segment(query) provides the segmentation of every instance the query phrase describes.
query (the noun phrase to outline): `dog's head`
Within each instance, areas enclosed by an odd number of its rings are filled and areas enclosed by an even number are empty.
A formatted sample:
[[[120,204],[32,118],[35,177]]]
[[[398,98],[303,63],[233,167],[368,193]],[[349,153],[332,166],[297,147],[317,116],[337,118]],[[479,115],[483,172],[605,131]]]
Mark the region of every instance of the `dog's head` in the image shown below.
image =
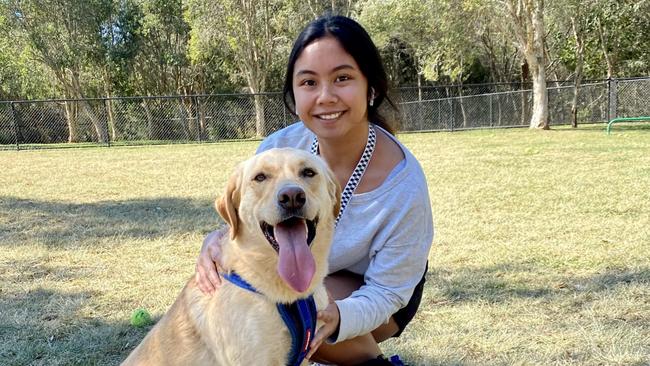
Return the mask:
[[[326,262],[334,223],[339,210],[340,189],[334,176],[323,160],[305,151],[287,148],[269,150],[255,156],[239,165],[230,179],[225,193],[216,203],[217,210],[230,227],[231,239],[244,248],[248,255],[261,255],[276,264],[277,272],[282,280],[296,292],[305,292],[311,285],[316,269],[316,262]],[[258,243],[263,243],[262,247],[254,245]]]

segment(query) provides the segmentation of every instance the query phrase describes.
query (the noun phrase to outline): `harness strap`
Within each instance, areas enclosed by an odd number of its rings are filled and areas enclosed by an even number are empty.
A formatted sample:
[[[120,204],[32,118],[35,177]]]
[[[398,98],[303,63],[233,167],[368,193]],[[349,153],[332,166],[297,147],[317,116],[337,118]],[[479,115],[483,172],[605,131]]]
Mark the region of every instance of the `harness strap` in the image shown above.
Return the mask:
[[[225,278],[225,279],[241,288],[242,288],[255,293],[259,293],[255,288],[243,279],[236,273],[235,272],[232,272],[228,273],[224,273],[220,275]]]
[[[291,304],[276,304],[278,311],[289,330],[292,336],[292,345],[288,360],[288,365],[300,365],[306,356],[310,349],[310,343],[314,332],[316,321],[316,308],[313,296],[310,295],[307,299],[300,299]]]
[[[276,303],[276,307],[283,321],[287,327],[291,335],[291,348],[287,363],[288,366],[299,366],[305,358],[310,349],[310,344],[316,325],[316,316],[317,312],[314,299],[311,294],[309,297],[302,299],[290,304]],[[234,272],[222,274],[222,277],[239,287],[255,293],[259,293],[255,288]]]

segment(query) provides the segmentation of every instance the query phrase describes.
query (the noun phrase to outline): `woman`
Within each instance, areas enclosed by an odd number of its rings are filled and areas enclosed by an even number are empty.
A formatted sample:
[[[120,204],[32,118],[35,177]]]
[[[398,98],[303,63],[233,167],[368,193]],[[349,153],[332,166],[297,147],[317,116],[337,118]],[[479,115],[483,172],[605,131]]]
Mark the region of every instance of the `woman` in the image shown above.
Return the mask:
[[[309,150],[320,155],[333,171],[344,190],[341,210],[333,241],[329,262],[331,273],[326,280],[326,286],[334,301],[317,315],[325,324],[314,337],[310,360],[341,365],[391,365],[382,355],[378,343],[392,336],[399,336],[418,308],[421,299],[428,254],[433,236],[433,226],[427,187],[424,175],[414,156],[392,136],[393,131],[379,112],[379,108],[387,98],[387,78],[377,49],[364,29],[353,20],[340,16],[325,16],[310,23],[297,38],[289,58],[284,88],[285,104],[302,120],[265,138],[257,152],[276,147],[294,147]],[[219,258],[219,243],[222,232],[214,232],[206,238],[197,263],[197,278],[202,292],[211,293],[221,283],[215,265]]]

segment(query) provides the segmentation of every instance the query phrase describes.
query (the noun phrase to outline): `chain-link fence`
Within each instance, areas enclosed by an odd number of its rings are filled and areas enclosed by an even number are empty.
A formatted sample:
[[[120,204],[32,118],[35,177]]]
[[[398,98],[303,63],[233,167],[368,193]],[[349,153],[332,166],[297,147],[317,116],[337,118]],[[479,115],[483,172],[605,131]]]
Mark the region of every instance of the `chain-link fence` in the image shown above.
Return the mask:
[[[284,106],[281,93],[254,94],[242,94],[89,99],[0,102],[0,149],[22,149],[66,146],[147,144],[201,142],[260,138],[295,121],[295,117]],[[399,108],[400,131],[430,131],[527,126],[532,112],[532,93],[530,84],[513,83],[508,84],[457,85],[413,88],[402,88],[391,91],[391,98]],[[579,123],[604,122],[616,117],[650,116],[650,78],[585,81],[579,89],[577,117]],[[573,81],[548,82],[549,106],[549,120],[552,125],[567,124],[572,121]]]

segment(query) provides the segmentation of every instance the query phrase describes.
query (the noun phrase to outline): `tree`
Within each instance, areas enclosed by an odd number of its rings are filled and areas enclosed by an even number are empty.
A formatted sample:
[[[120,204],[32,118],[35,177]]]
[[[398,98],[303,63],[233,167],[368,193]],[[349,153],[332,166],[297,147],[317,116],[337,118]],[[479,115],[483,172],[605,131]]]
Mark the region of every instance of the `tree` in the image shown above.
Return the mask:
[[[227,50],[227,56],[233,64],[224,66],[236,71],[232,78],[244,80],[249,92],[253,94],[256,117],[256,133],[259,138],[267,134],[264,112],[264,96],[259,93],[266,92],[271,73],[279,59],[285,60],[289,52],[289,45],[296,26],[305,24],[304,14],[292,12],[293,3],[277,0],[227,0],[206,2],[195,0],[188,3],[188,18],[193,30],[191,43],[200,43],[203,47],[199,49],[194,47],[196,56],[200,57],[201,53],[213,53],[215,49]]]
[[[64,103],[68,124],[68,142],[76,142],[80,139],[77,121],[77,106],[79,106],[91,121],[98,141],[106,142],[108,137],[105,125],[97,116],[87,100],[83,85],[82,73],[90,69],[92,75],[101,59],[101,46],[100,35],[101,26],[110,11],[110,0],[94,0],[90,1],[70,0],[31,0],[27,1],[13,1],[11,11],[15,22],[26,36],[37,60],[50,69],[64,92],[66,98],[80,99],[78,103]],[[58,13],[62,16],[51,16]]]
[[[544,0],[506,0],[505,4],[507,13],[509,16],[511,26],[514,34],[517,47],[523,56],[530,71],[533,82],[533,112],[530,121],[530,128],[549,129],[548,98],[546,80],[546,70],[545,49]]]
[[[410,80],[404,73],[404,67],[400,64],[405,61],[412,64],[416,67],[415,74],[417,83],[420,87],[426,69],[430,76],[434,74],[437,66],[436,62],[429,62],[436,39],[436,29],[430,26],[432,17],[429,1],[411,0],[391,0],[387,1],[381,0],[369,0],[364,3],[358,19],[371,35],[376,45],[382,53],[389,66],[388,75],[394,85],[399,85],[405,80]]]
[[[0,100],[41,99],[56,96],[57,92],[50,81],[51,75],[46,68],[35,60],[32,50],[24,36],[19,30],[12,26],[9,10],[3,2],[0,6]]]
[[[135,60],[137,72],[138,86],[138,93],[145,95],[191,94],[194,89],[194,75],[188,56],[188,47],[191,28],[183,16],[186,9],[181,0],[139,0],[139,5],[142,16],[139,29],[140,37],[140,49]]]

